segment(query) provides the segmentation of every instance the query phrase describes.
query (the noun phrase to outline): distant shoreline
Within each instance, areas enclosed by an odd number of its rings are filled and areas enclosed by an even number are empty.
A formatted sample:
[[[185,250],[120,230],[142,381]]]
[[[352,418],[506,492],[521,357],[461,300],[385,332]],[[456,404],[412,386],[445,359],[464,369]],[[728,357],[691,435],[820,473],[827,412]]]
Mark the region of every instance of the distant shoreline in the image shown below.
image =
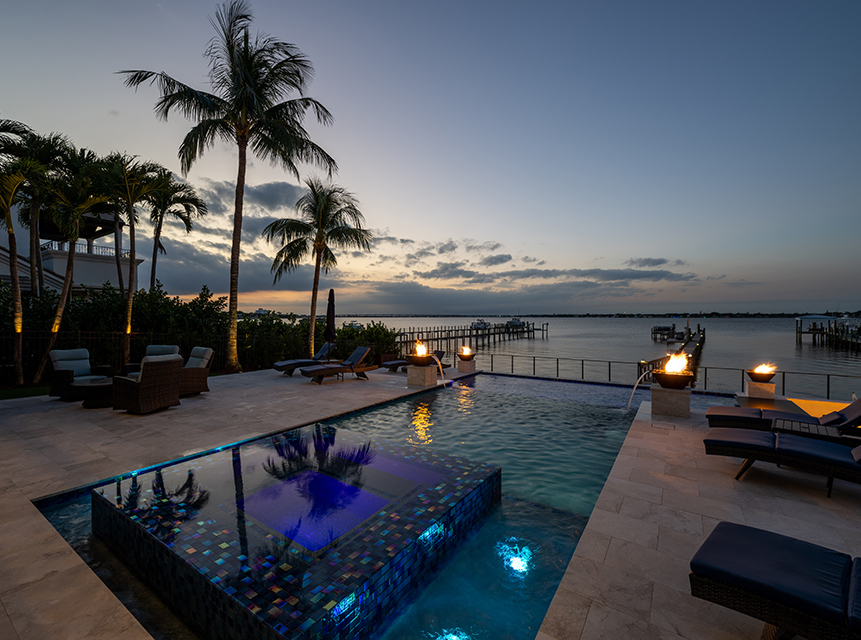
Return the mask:
[[[596,313],[574,314],[520,314],[516,315],[482,314],[365,314],[358,313],[352,314],[336,314],[336,318],[473,318],[509,318],[513,317],[528,318],[681,318],[739,318],[743,319],[758,318],[795,318],[810,315],[830,316],[836,320],[846,316],[842,313],[837,314],[831,313],[816,314],[811,312],[797,313],[726,313],[712,312],[704,314],[700,313],[626,314],[617,313],[613,314]],[[849,317],[861,317],[861,311],[853,313],[848,313]],[[288,313],[277,313],[282,317],[292,315]],[[252,312],[244,315],[254,315]]]

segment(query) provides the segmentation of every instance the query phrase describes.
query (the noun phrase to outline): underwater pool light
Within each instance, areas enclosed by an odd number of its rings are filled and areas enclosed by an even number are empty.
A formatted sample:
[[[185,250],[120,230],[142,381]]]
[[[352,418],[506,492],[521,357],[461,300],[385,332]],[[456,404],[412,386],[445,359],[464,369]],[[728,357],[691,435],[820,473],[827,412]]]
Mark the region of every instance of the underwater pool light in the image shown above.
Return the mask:
[[[432,640],[471,640],[473,636],[459,628],[455,628],[453,629],[444,629],[436,635],[430,636],[426,636]]]
[[[503,541],[497,542],[496,547],[497,555],[502,559],[505,566],[513,571],[515,575],[522,577],[530,570],[535,551],[521,540],[514,537],[510,537]]]

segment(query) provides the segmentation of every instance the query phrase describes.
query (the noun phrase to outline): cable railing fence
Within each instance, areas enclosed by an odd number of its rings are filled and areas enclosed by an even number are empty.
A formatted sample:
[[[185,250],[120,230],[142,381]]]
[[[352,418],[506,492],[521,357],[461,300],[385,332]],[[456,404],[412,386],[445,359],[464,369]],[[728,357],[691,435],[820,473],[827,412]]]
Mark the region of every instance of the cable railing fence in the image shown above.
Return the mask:
[[[477,368],[490,372],[559,379],[634,385],[639,377],[648,369],[659,368],[658,363],[666,359],[650,362],[611,361],[581,358],[490,353],[479,352],[476,356]],[[861,391],[861,376],[804,372],[779,371],[775,380],[777,394],[784,396],[798,395],[829,400],[835,399],[848,401]],[[740,368],[712,367],[698,367],[692,387],[697,390],[726,394],[733,394],[745,391],[745,370]],[[646,376],[644,383],[650,382],[650,376]]]

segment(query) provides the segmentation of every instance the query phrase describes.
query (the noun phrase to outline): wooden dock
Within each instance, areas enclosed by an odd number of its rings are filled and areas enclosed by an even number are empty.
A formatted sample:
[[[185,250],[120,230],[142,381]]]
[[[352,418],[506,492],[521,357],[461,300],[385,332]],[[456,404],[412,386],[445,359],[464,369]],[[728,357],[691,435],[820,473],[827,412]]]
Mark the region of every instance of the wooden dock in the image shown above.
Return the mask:
[[[796,342],[800,344],[805,335],[811,335],[813,345],[822,345],[837,348],[844,348],[853,351],[861,351],[861,332],[857,323],[857,319],[847,318],[834,318],[826,316],[805,316],[796,318]],[[807,327],[803,325],[808,322]]]
[[[412,353],[417,340],[421,341],[430,351],[443,350],[450,354],[456,353],[465,345],[475,351],[494,347],[499,344],[510,340],[544,338],[549,337],[549,322],[538,325],[533,322],[525,322],[517,327],[505,322],[492,324],[486,328],[475,328],[470,325],[423,328],[410,328],[401,330],[397,342],[400,353]]]

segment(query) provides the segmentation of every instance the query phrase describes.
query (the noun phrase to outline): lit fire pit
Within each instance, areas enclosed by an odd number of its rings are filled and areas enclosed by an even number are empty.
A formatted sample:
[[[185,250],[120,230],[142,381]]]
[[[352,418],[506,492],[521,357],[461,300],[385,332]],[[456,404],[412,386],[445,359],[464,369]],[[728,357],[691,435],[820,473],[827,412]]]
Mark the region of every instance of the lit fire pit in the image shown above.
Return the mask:
[[[468,346],[464,345],[461,351],[457,353],[458,358],[462,361],[470,361],[474,359],[476,352],[472,351]]]
[[[422,367],[428,366],[433,363],[433,356],[428,353],[427,348],[421,341],[417,340],[414,354],[408,354],[407,358],[412,365]]]
[[[694,379],[694,373],[687,369],[688,363],[688,356],[684,353],[680,353],[672,355],[663,370],[657,369],[652,371],[653,378],[658,382],[660,386],[666,389],[674,389],[681,390],[688,386]]]
[[[751,381],[758,383],[769,383],[776,373],[776,366],[769,364],[763,364],[751,370],[745,370]]]

